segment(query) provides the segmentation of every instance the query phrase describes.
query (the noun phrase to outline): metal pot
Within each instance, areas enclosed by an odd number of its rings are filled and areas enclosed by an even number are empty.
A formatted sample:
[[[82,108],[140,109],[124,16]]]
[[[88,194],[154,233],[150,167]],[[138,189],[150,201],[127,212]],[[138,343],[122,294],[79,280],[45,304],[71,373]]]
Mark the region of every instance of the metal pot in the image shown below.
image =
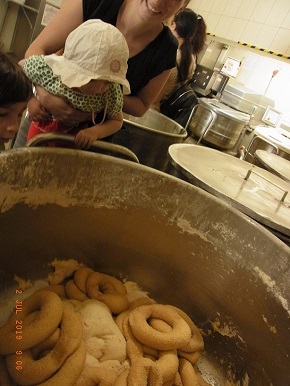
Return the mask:
[[[249,123],[250,117],[249,115],[235,110],[214,99],[204,98],[200,98],[198,105],[195,106],[186,131],[191,132],[191,136],[198,138],[198,143],[201,141],[221,150],[230,150],[234,148],[244,131],[245,125]]]
[[[62,147],[62,146],[75,149],[79,149],[75,144],[75,136],[64,133],[58,133],[52,132],[50,133],[45,133],[39,134],[34,137],[28,141],[27,146],[28,147],[40,146],[53,144],[53,147],[58,146]],[[122,158],[135,162],[139,162],[139,161],[135,154],[125,147],[110,143],[111,142],[105,142],[101,140],[98,140],[93,142],[87,150],[87,151],[99,153]]]
[[[112,142],[114,143],[126,147],[135,153],[141,164],[146,165],[164,172],[169,162],[168,155],[168,149],[171,144],[183,142],[187,136],[187,132],[181,125],[158,112],[150,108],[142,117],[135,117],[124,113],[124,120],[122,129],[112,136]]]
[[[98,270],[135,281],[157,301],[176,305],[188,313],[204,332],[205,354],[199,365],[202,373],[216,385],[226,385],[285,386],[289,380],[289,312],[290,292],[289,269],[290,253],[288,247],[269,232],[252,220],[206,192],[176,178],[136,163],[112,157],[69,149],[27,148],[8,151],[0,154],[0,177],[1,291],[12,291],[10,278],[15,274],[32,280],[46,276],[50,270],[48,263],[54,259],[74,258]]]
[[[274,152],[284,158],[290,161],[290,133],[282,128],[275,128],[269,127],[257,126],[254,130],[254,136],[247,149],[247,153],[253,154],[258,149],[266,150],[269,151],[269,144],[271,144],[270,148],[274,148],[278,150]],[[257,140],[260,139],[260,141]]]

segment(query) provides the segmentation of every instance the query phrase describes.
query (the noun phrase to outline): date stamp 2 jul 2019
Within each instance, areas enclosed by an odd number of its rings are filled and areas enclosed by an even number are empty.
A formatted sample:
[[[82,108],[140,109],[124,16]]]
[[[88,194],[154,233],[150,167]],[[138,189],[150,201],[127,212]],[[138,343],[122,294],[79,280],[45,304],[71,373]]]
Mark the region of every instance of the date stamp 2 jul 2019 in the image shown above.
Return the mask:
[[[23,310],[23,302],[20,300],[16,299],[15,303],[15,313],[17,317],[15,320],[15,338],[20,341],[23,339],[23,328],[21,314]],[[15,369],[19,371],[22,370],[22,350],[16,350],[16,354]],[[16,289],[16,294],[22,294],[23,291],[20,289]]]

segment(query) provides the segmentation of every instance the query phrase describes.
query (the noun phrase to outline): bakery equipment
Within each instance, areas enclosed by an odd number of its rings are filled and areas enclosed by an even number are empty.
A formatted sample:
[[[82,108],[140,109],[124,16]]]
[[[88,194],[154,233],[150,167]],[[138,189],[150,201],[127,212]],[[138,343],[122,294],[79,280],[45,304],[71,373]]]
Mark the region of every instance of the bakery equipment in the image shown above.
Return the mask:
[[[8,150],[0,155],[0,185],[1,281],[1,296],[8,296],[15,287],[11,286],[14,273],[25,279],[33,280],[46,276],[50,270],[49,262],[54,259],[74,258],[97,270],[135,281],[157,301],[172,304],[183,308],[204,331],[205,353],[199,366],[206,379],[216,385],[232,384],[261,386],[286,385],[289,379],[289,305],[290,301],[289,264],[290,255],[289,248],[271,233],[251,219],[215,197],[185,182],[143,165],[113,157],[68,149],[36,148]]]
[[[246,87],[235,80],[231,79],[227,84],[223,91],[221,96],[220,101],[229,106],[235,109],[248,114],[252,115],[252,121],[260,122],[268,106],[269,107],[274,107],[275,105],[274,101],[264,95],[258,93]]]
[[[269,172],[261,168],[239,159],[214,149],[188,144],[171,145],[169,149],[169,154],[171,162],[179,173],[185,177],[190,182],[231,204],[237,209],[264,225],[279,237],[290,245],[290,197],[288,193],[290,190],[290,184]]]
[[[286,130],[279,128],[274,128],[262,126],[257,126],[254,130],[254,135],[258,135],[266,139],[267,139],[273,143],[278,147],[279,151],[278,150],[278,155],[282,156],[283,158],[290,159],[290,133]]]
[[[254,129],[252,138],[246,149],[245,155],[245,159],[249,162],[255,162],[254,152],[258,149],[264,150],[275,153],[284,158],[290,160],[290,134],[288,131],[281,128],[274,128],[266,126],[258,126]]]
[[[193,76],[190,84],[193,89],[200,97],[207,96],[212,93],[216,95],[222,92],[228,81],[229,77],[224,74],[220,72],[206,67],[199,64],[197,64],[196,69]]]
[[[186,127],[187,131],[200,142],[206,143],[213,147],[222,150],[229,150],[234,148],[243,133],[245,126],[249,123],[250,117],[249,115],[235,110],[216,99],[204,98],[199,98],[198,103],[193,109],[192,114]]]
[[[214,70],[206,67],[199,64],[197,64],[196,68],[191,81],[191,86],[196,93],[202,96],[204,96],[208,95],[211,91],[212,85],[213,85],[215,80],[216,74]]]
[[[75,137],[76,136],[64,133],[48,132],[46,133],[38,134],[27,142],[27,147],[41,146],[53,144],[61,147],[78,148],[75,144]],[[125,147],[107,142],[100,140],[98,140],[93,142],[87,151],[113,156],[129,160],[135,162],[139,163],[138,159],[134,153]]]
[[[263,149],[269,153],[278,154],[279,150],[277,146],[272,142],[264,137],[252,133],[252,137],[246,147],[243,145],[242,150],[243,148],[243,156],[240,158],[242,159],[256,165],[261,166],[262,166],[257,157],[255,157],[255,151],[258,149]]]
[[[265,168],[271,172],[277,175],[281,178],[288,182],[290,182],[290,161],[282,157],[268,152],[264,150],[259,149],[257,150],[256,150],[254,155]]]
[[[187,131],[179,124],[153,109],[149,109],[142,117],[137,117],[130,115],[124,113],[123,127],[116,133],[112,137],[112,142],[118,145],[124,146],[135,153],[141,164],[152,167],[159,170],[164,171],[168,164],[168,147],[172,144],[182,142],[187,138]]]

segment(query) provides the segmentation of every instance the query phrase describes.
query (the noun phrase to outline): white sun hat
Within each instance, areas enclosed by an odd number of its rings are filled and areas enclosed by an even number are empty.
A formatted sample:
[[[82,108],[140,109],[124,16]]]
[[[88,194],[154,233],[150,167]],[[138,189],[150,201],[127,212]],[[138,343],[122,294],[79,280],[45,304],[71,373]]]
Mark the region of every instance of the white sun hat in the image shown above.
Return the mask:
[[[69,87],[79,87],[88,83],[92,80],[105,80],[122,85],[124,94],[130,94],[130,86],[126,76],[128,65],[129,51],[127,43],[121,32],[115,27],[98,19],[92,19],[85,22],[69,34],[66,41],[63,55],[61,56],[54,54],[45,56],[44,60],[56,75],[60,76],[62,83]]]

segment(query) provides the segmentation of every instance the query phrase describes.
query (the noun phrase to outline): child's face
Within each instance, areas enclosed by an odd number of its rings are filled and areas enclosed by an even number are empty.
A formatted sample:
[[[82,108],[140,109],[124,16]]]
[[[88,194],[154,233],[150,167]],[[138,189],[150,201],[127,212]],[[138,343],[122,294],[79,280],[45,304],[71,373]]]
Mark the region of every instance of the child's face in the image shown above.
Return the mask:
[[[23,113],[27,105],[27,102],[19,102],[9,105],[4,105],[0,106],[0,143],[5,143],[14,138],[14,137],[18,130]]]
[[[111,83],[109,81],[103,80],[91,80],[90,82],[85,85],[78,87],[78,90],[82,93],[86,95],[90,95],[103,94],[107,91]]]

